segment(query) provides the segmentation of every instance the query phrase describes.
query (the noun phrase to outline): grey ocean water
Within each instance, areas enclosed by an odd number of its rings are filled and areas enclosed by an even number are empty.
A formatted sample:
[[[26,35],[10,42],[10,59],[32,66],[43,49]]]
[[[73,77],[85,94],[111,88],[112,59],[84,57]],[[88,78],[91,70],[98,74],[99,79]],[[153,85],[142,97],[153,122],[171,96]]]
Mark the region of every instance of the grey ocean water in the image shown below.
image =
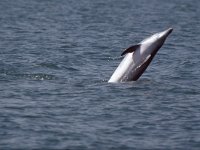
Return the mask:
[[[91,0],[0,0],[0,146],[0,150],[23,149],[58,149],[81,150],[88,149],[95,150],[158,149],[200,149],[200,44],[200,0],[194,0],[105,0],[97,1]],[[124,84],[108,84],[107,81],[121,60],[120,55],[123,49],[138,42],[154,33],[164,30],[171,26],[174,30],[156,56],[144,74],[138,81]]]

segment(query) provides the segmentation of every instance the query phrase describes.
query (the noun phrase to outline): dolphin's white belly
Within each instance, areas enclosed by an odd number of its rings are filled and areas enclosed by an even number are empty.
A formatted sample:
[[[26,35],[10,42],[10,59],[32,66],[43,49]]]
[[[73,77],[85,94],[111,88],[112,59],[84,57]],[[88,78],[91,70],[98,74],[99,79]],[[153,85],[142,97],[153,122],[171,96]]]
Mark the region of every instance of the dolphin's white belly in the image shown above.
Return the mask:
[[[139,55],[139,51],[138,51],[133,54],[134,53],[128,53],[124,58],[115,71],[108,82],[121,82],[129,80],[132,76],[134,71],[140,63],[141,59],[142,58],[138,58],[140,54]]]

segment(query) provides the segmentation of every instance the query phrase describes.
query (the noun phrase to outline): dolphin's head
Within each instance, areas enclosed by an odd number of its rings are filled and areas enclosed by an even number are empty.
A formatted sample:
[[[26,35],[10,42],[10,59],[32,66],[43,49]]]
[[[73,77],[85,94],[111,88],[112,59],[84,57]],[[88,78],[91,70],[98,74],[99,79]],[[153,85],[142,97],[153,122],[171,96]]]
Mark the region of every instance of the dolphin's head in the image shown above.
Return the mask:
[[[156,34],[157,38],[158,39],[153,42],[156,44],[154,44],[157,48],[158,49],[163,45],[166,39],[173,30],[174,29],[170,28],[166,30],[158,33]]]
[[[165,40],[168,36],[173,30],[174,29],[170,28],[166,30],[152,35],[152,36],[149,37],[140,42],[142,44],[147,44],[160,43],[164,43]]]
[[[152,36],[154,38],[151,38],[152,40],[150,45],[153,47],[154,47],[155,51],[157,49],[158,50],[164,43],[166,39],[173,30],[174,29],[170,28],[168,29],[163,31],[155,34]]]
[[[141,44],[145,46],[146,51],[147,55],[149,53],[154,54],[161,48],[164,43],[166,39],[173,30],[174,29],[170,28],[166,30],[155,34],[146,39],[141,42]]]

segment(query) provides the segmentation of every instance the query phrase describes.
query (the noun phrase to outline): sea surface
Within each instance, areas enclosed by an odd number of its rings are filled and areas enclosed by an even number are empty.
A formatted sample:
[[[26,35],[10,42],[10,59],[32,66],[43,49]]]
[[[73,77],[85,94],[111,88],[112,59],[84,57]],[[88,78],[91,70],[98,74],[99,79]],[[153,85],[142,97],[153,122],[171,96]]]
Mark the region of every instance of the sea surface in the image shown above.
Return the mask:
[[[200,15],[200,0],[95,0],[0,0],[0,150],[54,149],[77,150],[135,150],[140,149],[165,150],[200,150]],[[174,29],[145,72],[138,81],[134,82],[114,84],[106,83],[122,59],[120,55],[124,49],[139,42],[154,33],[162,31],[170,27]]]

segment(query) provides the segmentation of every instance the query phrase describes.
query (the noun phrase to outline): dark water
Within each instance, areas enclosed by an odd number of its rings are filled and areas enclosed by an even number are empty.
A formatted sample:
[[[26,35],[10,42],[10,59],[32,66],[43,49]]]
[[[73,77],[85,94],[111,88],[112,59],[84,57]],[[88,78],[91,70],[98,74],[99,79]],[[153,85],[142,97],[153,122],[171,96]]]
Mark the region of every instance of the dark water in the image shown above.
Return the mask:
[[[99,1],[91,0],[1,0],[0,5],[0,135],[0,149],[69,149],[80,150],[89,149],[94,150],[159,149],[200,149],[200,144],[200,48],[200,0],[162,0],[103,0]],[[173,26],[174,31],[168,38],[165,44],[160,50],[147,70],[138,81],[125,84],[108,84],[107,81],[121,60],[120,55],[122,50],[152,34],[166,29]]]

